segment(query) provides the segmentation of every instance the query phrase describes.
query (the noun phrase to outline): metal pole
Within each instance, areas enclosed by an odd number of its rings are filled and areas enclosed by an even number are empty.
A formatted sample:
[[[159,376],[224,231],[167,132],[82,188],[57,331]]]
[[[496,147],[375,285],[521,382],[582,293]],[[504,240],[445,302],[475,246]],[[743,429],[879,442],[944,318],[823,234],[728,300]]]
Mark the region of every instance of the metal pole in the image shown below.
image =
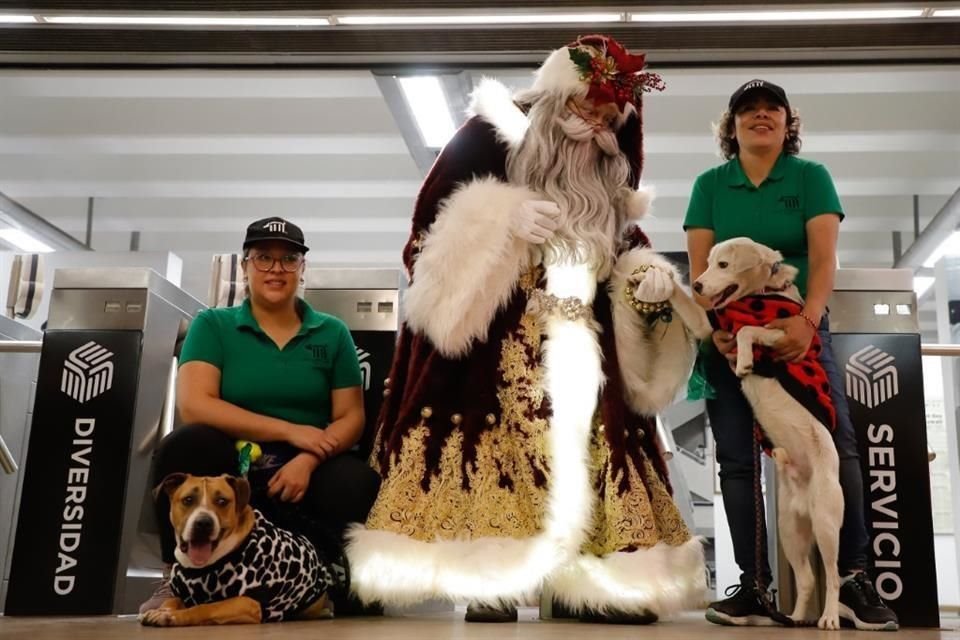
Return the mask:
[[[895,264],[894,268],[919,268],[923,263],[948,236],[955,230],[960,222],[960,189],[958,189],[916,238],[912,244]]]
[[[87,210],[86,231],[85,242],[87,248],[92,248],[92,233],[93,225],[94,203],[94,197],[88,197]]]
[[[40,353],[42,346],[42,341],[29,341],[7,340],[0,340],[0,353]]]
[[[956,344],[923,344],[921,347],[921,354],[925,356],[949,356],[953,357],[960,356],[960,345]]]
[[[919,196],[918,194],[914,194],[912,199],[913,203],[913,212],[914,234],[914,241],[920,234],[920,217]]]
[[[0,468],[6,473],[10,475],[14,474],[18,470],[18,466],[1,435],[0,437]]]

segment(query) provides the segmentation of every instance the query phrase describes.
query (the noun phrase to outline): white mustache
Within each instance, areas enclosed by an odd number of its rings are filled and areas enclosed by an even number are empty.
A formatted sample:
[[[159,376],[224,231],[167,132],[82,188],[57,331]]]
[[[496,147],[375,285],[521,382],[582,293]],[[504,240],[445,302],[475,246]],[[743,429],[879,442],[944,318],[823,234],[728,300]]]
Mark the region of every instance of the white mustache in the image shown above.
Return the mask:
[[[619,144],[615,135],[609,128],[598,131],[590,124],[578,116],[571,114],[565,118],[557,118],[557,122],[567,137],[578,142],[585,142],[592,139],[606,155],[613,156],[620,153]]]

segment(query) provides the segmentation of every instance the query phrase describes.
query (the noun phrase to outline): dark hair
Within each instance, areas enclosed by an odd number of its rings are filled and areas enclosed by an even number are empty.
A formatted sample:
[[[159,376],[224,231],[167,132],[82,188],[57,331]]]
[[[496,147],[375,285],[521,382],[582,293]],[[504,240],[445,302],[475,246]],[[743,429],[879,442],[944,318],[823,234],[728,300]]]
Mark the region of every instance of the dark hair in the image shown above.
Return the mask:
[[[735,137],[735,114],[727,108],[721,115],[718,122],[713,124],[714,133],[719,145],[720,153],[723,158],[728,160],[737,156],[740,149],[739,144]],[[798,110],[794,108],[787,111],[786,127],[787,133],[784,145],[784,152],[788,155],[797,155],[800,151],[802,143],[800,136],[801,122]]]

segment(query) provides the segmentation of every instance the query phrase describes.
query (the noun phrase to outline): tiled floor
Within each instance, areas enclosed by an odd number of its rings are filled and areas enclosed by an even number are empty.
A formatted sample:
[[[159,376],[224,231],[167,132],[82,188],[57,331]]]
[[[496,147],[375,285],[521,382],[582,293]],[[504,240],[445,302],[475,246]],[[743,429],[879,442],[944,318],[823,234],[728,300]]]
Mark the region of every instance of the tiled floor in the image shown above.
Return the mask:
[[[768,639],[783,640],[829,638],[886,638],[890,640],[960,640],[960,621],[955,617],[944,618],[942,629],[903,629],[895,635],[848,631],[822,632],[816,629],[732,628],[711,625],[695,614],[688,614],[674,620],[647,627],[588,625],[575,622],[549,622],[537,620],[537,609],[522,609],[520,623],[492,625],[465,624],[462,619],[462,611],[417,617],[351,618],[328,621],[302,622],[249,626],[165,629],[144,628],[133,618],[0,618],[0,639],[8,640],[114,640],[133,638],[192,640],[241,640],[267,638],[271,640],[425,640],[437,638],[499,640],[586,640],[640,639],[645,640],[688,640],[692,638],[707,638],[711,640]]]

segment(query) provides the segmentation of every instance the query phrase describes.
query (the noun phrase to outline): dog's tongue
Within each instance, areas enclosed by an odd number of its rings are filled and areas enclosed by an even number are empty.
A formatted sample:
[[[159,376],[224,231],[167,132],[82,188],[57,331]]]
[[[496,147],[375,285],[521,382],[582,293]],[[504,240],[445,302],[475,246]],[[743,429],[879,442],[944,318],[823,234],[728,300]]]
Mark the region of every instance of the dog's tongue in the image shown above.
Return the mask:
[[[208,561],[212,554],[213,547],[212,542],[209,541],[201,543],[190,542],[188,549],[188,556],[193,564],[198,567],[205,565]]]

